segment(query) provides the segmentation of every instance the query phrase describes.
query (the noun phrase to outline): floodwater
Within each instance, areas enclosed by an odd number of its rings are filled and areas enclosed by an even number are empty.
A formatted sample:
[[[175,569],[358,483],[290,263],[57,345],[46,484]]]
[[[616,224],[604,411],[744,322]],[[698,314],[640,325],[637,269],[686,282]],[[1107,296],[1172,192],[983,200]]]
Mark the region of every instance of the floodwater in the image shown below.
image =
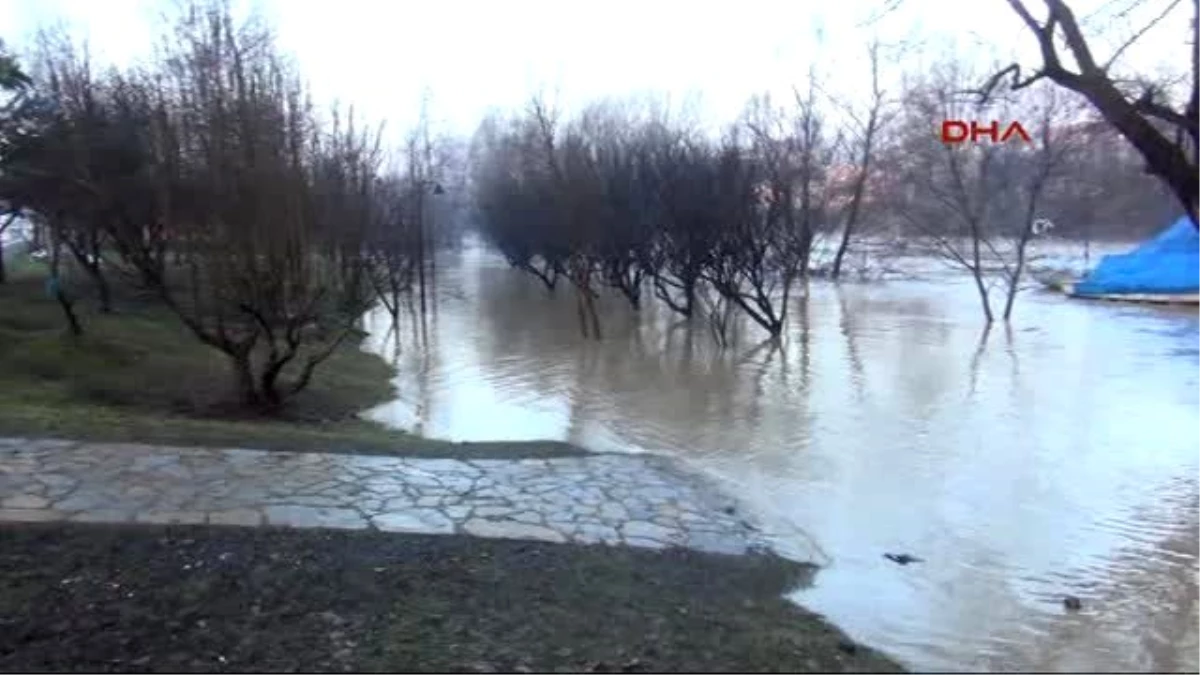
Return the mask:
[[[1196,671],[1197,660],[1197,575],[1200,480],[1199,322],[1195,311],[1082,302],[1034,290],[1019,298],[1013,326],[984,332],[977,300],[966,280],[948,272],[879,284],[811,285],[808,297],[795,300],[783,349],[757,346],[761,336],[749,327],[722,353],[703,325],[691,330],[650,305],[639,317],[615,300],[602,301],[604,340],[582,340],[569,288],[550,297],[536,281],[474,244],[439,259],[437,311],[423,349],[404,326],[398,353],[381,317],[371,320],[373,348],[398,364],[398,399],[369,412],[369,416],[424,435],[455,440],[559,439],[594,450],[667,453],[721,480],[779,534],[779,550],[825,564],[813,587],[796,592],[794,599],[915,669]],[[885,552],[912,553],[925,561],[902,567],[882,557]],[[1083,610],[1068,613],[1061,600],[1068,594],[1082,598]]]

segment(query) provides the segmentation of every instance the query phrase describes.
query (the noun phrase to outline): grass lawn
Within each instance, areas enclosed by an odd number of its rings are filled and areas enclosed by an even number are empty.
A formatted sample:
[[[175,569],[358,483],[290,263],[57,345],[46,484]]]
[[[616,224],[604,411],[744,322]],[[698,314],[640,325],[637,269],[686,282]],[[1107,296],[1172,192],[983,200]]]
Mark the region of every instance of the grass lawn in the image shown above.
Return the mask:
[[[676,550],[664,551],[367,532],[199,527],[2,525],[0,529],[0,575],[6,582],[0,597],[0,670],[80,672],[414,671],[523,672],[895,672],[898,665],[848,639],[819,618],[785,601],[780,595],[807,577],[809,568],[769,556],[723,556]]]
[[[233,380],[225,355],[198,342],[169,310],[138,296],[132,289],[114,284],[115,313],[98,313],[90,286],[72,287],[85,334],[78,338],[69,337],[60,307],[46,294],[44,265],[13,261],[8,282],[0,285],[0,435],[59,437],[87,440],[344,452],[467,457],[556,456],[583,452],[564,443],[482,443],[458,444],[415,437],[357,417],[359,411],[387,400],[392,395],[392,369],[384,360],[348,342],[319,368],[311,385],[276,419],[239,414],[232,404]]]

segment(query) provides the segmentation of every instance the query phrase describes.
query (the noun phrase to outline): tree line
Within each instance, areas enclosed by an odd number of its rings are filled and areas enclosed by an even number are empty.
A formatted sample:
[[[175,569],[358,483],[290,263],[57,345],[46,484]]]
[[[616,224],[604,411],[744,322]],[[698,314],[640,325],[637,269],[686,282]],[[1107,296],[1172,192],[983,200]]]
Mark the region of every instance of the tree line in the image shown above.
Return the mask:
[[[33,218],[49,253],[50,287],[75,335],[85,330],[74,307],[79,300],[61,279],[67,263],[87,277],[101,311],[113,311],[112,281],[133,284],[169,310],[200,341],[227,356],[242,403],[255,409],[274,411],[309,384],[316,369],[355,332],[359,316],[377,301],[396,317],[416,292],[424,298],[425,229],[424,192],[432,190],[431,157],[417,135],[408,165],[392,169],[378,128],[367,128],[352,114],[318,112],[300,74],[278,50],[268,27],[256,20],[236,25],[226,3],[191,4],[171,28],[164,51],[148,66],[97,71],[81,49],[59,35],[43,35],[25,81],[4,117],[0,196],[8,211]]]
[[[258,410],[276,410],[306,386],[334,349],[355,335],[360,314],[378,304],[396,321],[405,312],[424,319],[436,271],[434,251],[461,229],[463,200],[473,204],[476,226],[513,266],[534,275],[551,292],[567,286],[575,295],[583,334],[602,338],[597,301],[612,294],[634,309],[658,301],[686,320],[704,320],[722,344],[734,316],[743,315],[776,340],[786,331],[789,308],[811,278],[837,279],[860,271],[867,240],[934,254],[972,275],[986,320],[1010,317],[1029,263],[1027,246],[1052,222],[1057,233],[1078,237],[1140,236],[1164,223],[1181,188],[1144,163],[1146,150],[1090,103],[1089,91],[1051,86],[1056,70],[997,94],[998,81],[950,61],[906,77],[883,77],[882,69],[900,60],[876,43],[868,46],[871,68],[860,102],[840,100],[811,71],[785,100],[760,95],[717,134],[653,101],[600,101],[568,114],[537,96],[522,110],[485,119],[468,148],[431,139],[426,120],[394,154],[381,133],[351,113],[317,108],[303,79],[262,22],[234,23],[227,3],[216,0],[187,4],[147,66],[97,69],[77,45],[57,34],[42,35],[27,72],[0,49],[0,198],[9,224],[16,213],[33,218],[48,253],[51,290],[73,334],[83,333],[76,288],[60,282],[67,267],[84,275],[101,311],[114,311],[113,283],[132,284],[157,299],[201,342],[226,355],[242,402]],[[945,119],[1022,121],[1032,143],[946,144],[937,132]],[[1146,122],[1157,134],[1171,131],[1161,117]],[[455,195],[438,200],[448,180]]]
[[[704,314],[721,340],[730,312],[741,312],[773,338],[784,332],[790,299],[809,278],[842,278],[857,244],[867,238],[942,258],[973,275],[985,319],[1010,318],[1028,268],[1028,244],[1050,226],[1056,235],[1077,238],[1116,236],[1131,239],[1155,230],[1180,210],[1168,187],[1143,170],[1141,160],[1075,96],[1044,82],[1013,95],[980,100],[968,93],[981,76],[956,62],[939,63],[890,92],[880,86],[881,46],[870,46],[871,76],[863,102],[852,106],[832,96],[814,75],[785,102],[764,96],[751,99],[741,117],[714,136],[687,118],[645,101],[603,101],[587,106],[568,118],[537,97],[520,113],[489,118],[476,134],[473,184],[482,232],[513,266],[534,275],[552,292],[563,281],[576,291],[584,334],[601,334],[595,307],[598,289],[609,288],[636,310],[648,295],[684,317]],[[1020,122],[1031,138],[1023,141],[947,144],[939,133],[944,120]]]

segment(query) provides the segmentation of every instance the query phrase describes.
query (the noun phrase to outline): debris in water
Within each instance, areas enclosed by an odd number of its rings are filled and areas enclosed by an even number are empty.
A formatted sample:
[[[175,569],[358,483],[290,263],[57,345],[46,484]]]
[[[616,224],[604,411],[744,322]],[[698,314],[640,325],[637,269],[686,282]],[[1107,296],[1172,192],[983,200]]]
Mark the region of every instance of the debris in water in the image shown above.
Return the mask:
[[[924,560],[918,557],[905,553],[900,554],[890,553],[886,553],[882,556],[896,563],[902,565],[907,565],[911,563],[924,562]]]
[[[1064,607],[1069,611],[1078,611],[1082,609],[1082,602],[1080,598],[1072,595],[1068,595],[1064,597],[1063,602]]]

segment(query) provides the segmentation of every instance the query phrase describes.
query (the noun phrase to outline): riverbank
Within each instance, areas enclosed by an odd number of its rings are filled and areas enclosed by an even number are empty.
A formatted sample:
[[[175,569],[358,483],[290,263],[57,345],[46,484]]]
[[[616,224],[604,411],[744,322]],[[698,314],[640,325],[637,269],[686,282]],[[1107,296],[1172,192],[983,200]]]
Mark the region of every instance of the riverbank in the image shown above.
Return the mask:
[[[807,579],[813,569],[768,555],[724,556],[677,549],[662,550],[347,531],[216,527],[11,524],[0,526],[0,573],[7,582],[0,599],[0,671],[233,671],[704,672],[709,671],[898,672],[895,663],[851,641],[819,618],[782,599],[782,593]]]
[[[99,313],[88,296],[90,287],[71,287],[85,334],[74,339],[66,334],[63,313],[45,291],[45,272],[38,264],[13,264],[8,282],[0,285],[0,435],[68,438],[93,441],[147,443],[437,457],[554,457],[586,454],[583,450],[561,442],[458,444],[416,437],[358,417],[356,413],[391,398],[393,369],[382,359],[359,348],[358,342],[348,341],[319,369],[310,387],[278,418],[248,416],[230,404],[231,378],[225,356],[199,343],[173,315],[128,287],[113,281],[114,313]]]
[[[47,516],[178,520],[185,511],[144,510],[142,502],[164,491],[164,475],[184,473],[183,485],[219,490],[224,521],[253,509],[231,509],[252,496],[195,461],[136,463],[136,446],[108,446],[112,459],[141,478],[95,466],[72,477],[69,465],[50,470],[45,482],[13,474],[4,488],[6,522],[0,525],[0,571],[7,583],[0,600],[0,670],[113,671],[624,671],[758,671],[837,672],[897,670],[895,663],[853,643],[822,619],[783,600],[784,593],[807,580],[814,568],[766,555],[724,555],[670,547],[650,537],[643,547],[519,541],[445,533],[435,536],[390,531],[311,529],[344,510],[319,501],[339,498],[317,480],[296,485],[307,505],[266,506],[239,526],[111,523],[17,522]],[[391,397],[391,370],[385,362],[351,344],[339,350],[285,417],[270,419],[236,416],[225,403],[228,374],[221,355],[198,344],[167,312],[120,291],[115,313],[102,315],[80,302],[84,337],[67,338],[59,310],[43,293],[44,278],[24,268],[0,289],[0,435],[144,444],[318,451],[350,461],[349,453],[455,459],[586,458],[588,453],[563,443],[451,443],[418,438],[356,418],[355,412]],[[262,526],[279,515],[319,518],[293,528]],[[71,443],[43,443],[41,458],[51,460]],[[598,527],[555,539],[573,541],[605,536]],[[670,529],[649,522],[637,534],[668,537]],[[9,459],[18,475],[29,458],[23,448]],[[380,522],[394,529],[412,528],[401,514]],[[564,492],[562,518],[589,517],[571,514],[574,498]],[[260,492],[268,497],[284,484],[267,479]],[[50,509],[69,495],[76,513]],[[91,492],[79,486],[89,479],[106,483]],[[296,454],[271,452],[271,464]],[[504,537],[502,523],[482,529]],[[91,451],[85,463],[108,455]],[[205,510],[200,522],[218,522]]]

